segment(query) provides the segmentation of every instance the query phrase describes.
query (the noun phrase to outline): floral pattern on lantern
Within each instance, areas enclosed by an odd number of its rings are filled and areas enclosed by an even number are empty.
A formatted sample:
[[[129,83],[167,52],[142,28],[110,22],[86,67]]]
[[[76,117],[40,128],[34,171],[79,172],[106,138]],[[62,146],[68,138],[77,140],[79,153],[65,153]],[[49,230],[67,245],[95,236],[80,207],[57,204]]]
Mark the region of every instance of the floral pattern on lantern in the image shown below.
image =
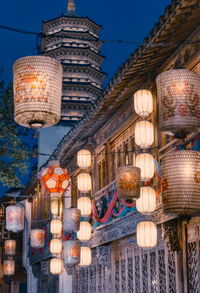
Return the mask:
[[[145,186],[140,188],[140,199],[139,197],[136,201],[136,205],[137,211],[143,214],[147,214],[155,211],[156,207],[156,197],[155,190],[152,188],[148,186]]]
[[[62,241],[59,239],[52,239],[50,242],[50,252],[53,254],[60,254],[62,251]]]
[[[80,261],[79,265],[82,266],[89,266],[91,264],[92,260],[92,253],[90,248],[88,247],[81,247],[80,256]]]
[[[24,228],[24,209],[22,205],[19,205],[15,204],[17,205],[12,205],[7,207],[6,210],[6,228],[8,231],[12,231],[16,233],[23,230]]]
[[[137,226],[137,245],[142,248],[152,248],[156,246],[157,244],[157,229],[156,225],[152,222],[148,221],[143,221],[145,222],[140,222]]]
[[[16,251],[16,241],[14,240],[6,240],[5,243],[5,255],[15,255]]]
[[[53,219],[50,224],[50,232],[53,234],[61,234],[62,230],[62,222],[58,219]]]
[[[143,153],[136,156],[136,166],[141,169],[141,181],[147,181],[154,177],[154,159],[152,155],[147,153]]]
[[[80,197],[79,199],[78,197],[77,206],[78,208],[81,212],[81,216],[84,217],[88,217],[91,213],[91,201],[89,197]]]
[[[91,239],[91,235],[92,229],[91,224],[85,221],[84,221],[80,223],[80,229],[77,233],[77,238],[81,241],[87,241]]]
[[[135,131],[135,143],[141,148],[145,149],[150,147],[154,142],[154,128],[152,123],[148,121],[141,121],[137,123],[136,122]]]
[[[80,192],[85,193],[89,192],[92,188],[91,175],[87,173],[80,173],[77,177],[77,182],[78,188]]]
[[[80,241],[76,240],[69,240],[64,242],[64,263],[69,266],[71,266],[79,264],[80,260]]]
[[[32,249],[33,248],[42,248],[44,245],[45,231],[41,229],[32,229],[31,232],[31,238],[30,240]]]
[[[3,271],[5,276],[10,276],[14,275],[15,269],[15,261],[13,260],[4,260],[3,265]]]
[[[64,211],[64,231],[69,232],[75,232],[79,230],[80,226],[80,218],[81,214],[79,209],[73,208],[65,208]]]
[[[62,273],[63,267],[63,260],[59,258],[52,258],[50,262],[50,270],[51,274],[55,275],[60,274]]]
[[[77,154],[77,165],[81,168],[83,169],[88,168],[91,166],[91,154],[89,150],[82,149],[84,150],[80,150]]]
[[[134,95],[134,109],[137,114],[142,117],[145,117],[150,115],[153,111],[153,99],[152,94],[149,90],[143,89],[139,89]]]

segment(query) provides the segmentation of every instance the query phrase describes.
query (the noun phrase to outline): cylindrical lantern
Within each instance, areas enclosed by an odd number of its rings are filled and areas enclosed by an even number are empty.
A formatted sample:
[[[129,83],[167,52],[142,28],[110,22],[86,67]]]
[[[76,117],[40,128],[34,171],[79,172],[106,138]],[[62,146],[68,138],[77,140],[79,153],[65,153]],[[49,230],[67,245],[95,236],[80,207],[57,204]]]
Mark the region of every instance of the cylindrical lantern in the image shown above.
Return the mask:
[[[135,131],[135,142],[140,148],[144,148],[144,149],[148,148],[153,144],[154,140],[154,128],[152,123],[148,121],[141,121],[137,123],[136,122]]]
[[[156,225],[152,222],[148,221],[143,221],[145,222],[140,222],[137,226],[137,245],[142,248],[152,248],[156,246],[157,244],[157,229]]]
[[[92,187],[91,177],[90,174],[86,173],[80,173],[77,177],[78,188],[82,193],[86,193],[90,191]]]
[[[181,138],[187,134],[192,132],[199,131],[200,125],[200,102],[199,98],[200,92],[200,75],[197,74],[186,69],[173,69],[160,73],[156,79],[158,98],[158,102],[159,126],[160,130],[168,134],[171,134]]]
[[[146,214],[150,213],[154,211],[155,211],[156,207],[156,197],[155,190],[152,188],[148,186],[145,186],[140,188],[140,199],[139,197],[136,201],[136,207],[138,211],[138,212]]]
[[[82,149],[84,150],[80,150],[77,154],[77,163],[79,167],[83,169],[88,168],[91,166],[91,154],[89,150]]]
[[[61,234],[62,230],[62,222],[58,219],[53,219],[50,224],[50,232],[53,234]]]
[[[14,72],[14,111],[15,121],[22,126],[35,128],[48,127],[55,124],[60,120],[61,110],[62,82],[62,66],[56,59],[44,56],[29,56],[27,57],[21,58],[16,61],[13,68]]]
[[[53,254],[60,254],[62,251],[62,241],[59,239],[52,239],[50,242],[50,252]]]
[[[41,229],[32,229],[31,232],[31,247],[34,248],[42,248],[44,245],[45,231]]]
[[[5,255],[15,255],[16,249],[16,241],[14,240],[6,240],[5,243]]]
[[[4,260],[3,265],[3,269],[5,277],[6,276],[10,276],[14,275],[15,269],[15,261],[13,260]]]
[[[154,159],[152,155],[147,153],[143,153],[136,156],[136,166],[141,169],[141,180],[143,181],[147,181],[154,177]]]
[[[80,229],[77,233],[77,238],[81,241],[87,241],[91,239],[91,232],[92,228],[90,223],[84,221],[80,223]]]
[[[17,205],[12,205],[7,207],[6,210],[6,228],[8,231],[12,231],[17,233],[18,232],[23,230],[24,228],[24,209],[22,205],[19,205],[15,204]]]
[[[166,213],[174,213],[180,215],[194,215],[200,213],[200,153],[196,151],[186,150],[180,150],[171,152],[165,155],[162,160],[162,170],[163,174],[162,183],[162,190],[163,208]]]
[[[63,269],[63,260],[59,258],[52,258],[50,262],[50,270],[51,274],[55,275],[57,274],[61,274]]]
[[[91,213],[91,202],[90,198],[86,197],[80,197],[77,202],[77,206],[78,208],[81,212],[81,216],[86,217],[90,215]]]
[[[80,241],[76,240],[69,240],[64,242],[64,262],[65,264],[70,266],[71,265],[75,265],[79,264],[80,260]]]
[[[80,218],[81,214],[79,209],[75,208],[67,208],[65,209],[64,210],[64,231],[69,232],[75,232],[79,230],[80,226]]]
[[[55,199],[51,200],[51,213],[54,215],[58,215],[59,213],[59,203],[58,199]]]
[[[117,185],[118,197],[123,200],[134,199],[139,198],[140,194],[140,176],[141,172],[139,168],[132,166],[122,166],[124,167],[119,167],[117,170],[116,181],[117,179]]]
[[[150,91],[145,89],[139,89],[134,95],[134,109],[137,114],[143,117],[145,117],[149,115],[153,112],[153,99],[152,95]]]
[[[89,266],[91,264],[92,260],[92,256],[91,249],[88,247],[81,247],[80,256],[80,261],[79,265],[82,266]]]

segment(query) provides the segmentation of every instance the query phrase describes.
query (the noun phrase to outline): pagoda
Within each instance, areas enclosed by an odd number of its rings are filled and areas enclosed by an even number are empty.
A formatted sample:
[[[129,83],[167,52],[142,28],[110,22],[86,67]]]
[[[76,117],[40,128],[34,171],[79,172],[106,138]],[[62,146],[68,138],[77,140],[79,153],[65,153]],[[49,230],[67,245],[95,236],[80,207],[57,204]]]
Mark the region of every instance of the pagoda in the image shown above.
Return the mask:
[[[63,66],[63,84],[62,107],[61,122],[66,121],[66,125],[72,125],[83,117],[91,107],[92,105],[96,104],[102,93],[102,83],[105,76],[101,69],[101,66],[104,58],[99,52],[103,42],[99,40],[98,34],[99,35],[101,27],[87,17],[81,17],[76,14],[74,0],[68,0],[68,4],[67,13],[57,18],[43,22],[43,27],[41,45],[41,54],[47,56],[54,58],[60,61]]]

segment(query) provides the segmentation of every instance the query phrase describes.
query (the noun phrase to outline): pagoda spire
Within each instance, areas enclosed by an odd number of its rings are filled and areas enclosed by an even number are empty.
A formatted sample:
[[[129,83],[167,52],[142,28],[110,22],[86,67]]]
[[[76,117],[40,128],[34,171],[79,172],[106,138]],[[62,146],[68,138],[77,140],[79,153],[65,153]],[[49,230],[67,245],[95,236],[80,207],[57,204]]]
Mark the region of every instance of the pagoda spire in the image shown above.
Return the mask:
[[[68,0],[68,6],[67,11],[70,15],[71,14],[75,13],[75,0]]]

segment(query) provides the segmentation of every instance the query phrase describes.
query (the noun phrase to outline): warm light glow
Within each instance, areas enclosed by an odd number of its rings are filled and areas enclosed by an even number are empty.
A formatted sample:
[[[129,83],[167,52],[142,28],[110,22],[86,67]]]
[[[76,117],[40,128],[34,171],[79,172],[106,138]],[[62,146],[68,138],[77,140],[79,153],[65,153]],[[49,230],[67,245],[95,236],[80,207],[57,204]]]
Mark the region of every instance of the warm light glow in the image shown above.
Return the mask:
[[[81,216],[86,217],[90,215],[91,213],[91,202],[90,198],[86,197],[80,197],[77,202],[77,206],[78,208],[81,212]]]
[[[148,186],[144,187],[141,187],[140,190],[140,198],[136,200],[136,207],[138,211],[138,212],[146,214],[146,213],[150,213],[154,211],[155,211],[156,207],[156,197],[155,190],[152,188]]]
[[[75,232],[79,230],[80,226],[80,218],[81,214],[79,209],[73,208],[67,208],[65,209],[64,210],[64,231],[69,232]]]
[[[58,199],[55,199],[51,200],[51,213],[54,215],[58,215],[59,213],[59,203]]]
[[[52,258],[50,262],[50,270],[51,274],[55,275],[57,274],[61,274],[63,269],[63,260],[59,258]]]
[[[92,186],[91,178],[90,174],[86,173],[81,173],[77,176],[78,188],[82,193],[90,192],[89,191],[91,190]]]
[[[81,150],[77,153],[77,163],[79,167],[83,169],[88,168],[91,166],[91,154],[89,150],[83,150],[85,149]]]
[[[77,233],[77,238],[81,241],[87,241],[91,239],[91,236],[92,228],[90,223],[84,221],[80,223],[80,229]]]
[[[50,252],[53,254],[60,254],[62,251],[62,241],[59,239],[52,239],[50,242]]]
[[[12,205],[7,207],[6,210],[6,228],[8,231],[12,231],[17,233],[18,232],[23,230],[24,228],[24,209],[22,205],[19,205],[15,204],[17,205]]]
[[[91,264],[92,260],[92,256],[91,249],[88,247],[81,247],[80,256],[80,261],[79,265],[82,266],[89,266]]]
[[[3,269],[5,277],[6,276],[10,276],[14,275],[15,269],[15,261],[13,260],[4,260],[3,265]]]
[[[154,177],[154,159],[152,155],[147,153],[143,153],[136,156],[136,166],[141,169],[141,180],[143,181],[147,181]]]
[[[145,117],[149,115],[153,112],[153,99],[152,95],[150,91],[145,89],[140,89],[142,90],[138,90],[134,95],[134,106],[135,112],[139,115],[143,117]]]
[[[31,231],[31,247],[34,248],[41,248],[45,245],[44,244],[45,231],[41,229],[34,229],[32,230]]]
[[[152,248],[156,246],[157,244],[157,228],[155,224],[152,222],[146,221],[144,222],[140,222],[137,226],[137,245],[142,248]]]
[[[67,265],[75,265],[79,264],[80,260],[80,241],[76,240],[68,240],[64,242],[64,263]]]
[[[15,255],[16,249],[16,241],[14,240],[6,240],[5,243],[5,255]]]
[[[53,234],[61,234],[62,230],[62,222],[58,219],[53,219],[50,224],[50,232]]]
[[[144,148],[145,149],[150,147],[154,142],[154,128],[152,123],[148,121],[141,121],[137,123],[136,122],[135,131],[135,142],[140,148]]]

